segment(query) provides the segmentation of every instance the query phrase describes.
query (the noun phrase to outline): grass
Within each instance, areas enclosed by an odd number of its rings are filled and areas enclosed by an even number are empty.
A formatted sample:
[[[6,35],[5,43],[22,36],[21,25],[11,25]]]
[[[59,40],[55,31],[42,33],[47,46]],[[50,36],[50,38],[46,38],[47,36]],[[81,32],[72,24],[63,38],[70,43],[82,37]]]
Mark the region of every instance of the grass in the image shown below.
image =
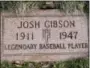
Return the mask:
[[[22,64],[18,64],[20,65],[13,63],[12,63],[5,61],[1,62],[1,68],[89,68],[89,59],[87,58],[78,58],[80,59],[76,59],[65,61],[51,62],[25,62]]]
[[[89,13],[89,1],[56,1],[52,2],[53,4],[48,5],[47,6],[46,1],[34,1],[36,2],[30,1],[0,1],[0,11],[8,11],[16,13],[20,13],[24,12],[28,13],[26,12],[34,8],[43,9],[48,9],[52,8],[57,9],[60,11],[67,12],[67,13],[71,13],[75,11],[75,10],[79,10],[81,12]]]

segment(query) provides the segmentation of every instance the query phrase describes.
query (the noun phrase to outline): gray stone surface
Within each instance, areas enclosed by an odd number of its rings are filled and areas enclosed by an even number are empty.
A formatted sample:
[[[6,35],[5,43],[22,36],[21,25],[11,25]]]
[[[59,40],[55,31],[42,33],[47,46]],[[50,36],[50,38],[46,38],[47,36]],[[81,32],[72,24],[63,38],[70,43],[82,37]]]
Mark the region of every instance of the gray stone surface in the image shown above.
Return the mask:
[[[1,59],[3,60],[7,60],[11,61],[16,60],[33,61],[55,61],[71,59],[81,57],[87,57],[88,55],[88,25],[87,16],[86,18],[85,14],[81,14],[79,13],[71,15],[65,15],[65,13],[61,12],[60,12],[57,10],[40,10],[34,11],[33,9],[33,12],[22,14],[24,15],[19,15],[11,13],[2,13],[1,18],[1,30],[2,28],[1,35],[2,35],[1,40]],[[22,24],[22,28],[19,27],[21,27],[20,24]],[[49,44],[47,45],[41,45],[43,44]],[[30,46],[26,48],[25,48],[26,46]],[[15,46],[18,46],[16,49]],[[65,37],[64,35],[65,33]]]

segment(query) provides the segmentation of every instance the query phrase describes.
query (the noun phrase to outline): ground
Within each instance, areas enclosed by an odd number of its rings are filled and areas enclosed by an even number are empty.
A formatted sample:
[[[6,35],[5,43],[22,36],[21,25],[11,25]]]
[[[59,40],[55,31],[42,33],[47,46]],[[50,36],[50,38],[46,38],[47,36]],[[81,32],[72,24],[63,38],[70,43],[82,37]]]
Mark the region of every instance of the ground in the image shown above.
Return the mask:
[[[77,59],[74,59],[65,61],[51,62],[25,62],[21,64],[17,64],[13,62],[12,63],[10,62],[5,61],[1,62],[1,68],[89,68],[89,59],[87,58],[81,58]]]

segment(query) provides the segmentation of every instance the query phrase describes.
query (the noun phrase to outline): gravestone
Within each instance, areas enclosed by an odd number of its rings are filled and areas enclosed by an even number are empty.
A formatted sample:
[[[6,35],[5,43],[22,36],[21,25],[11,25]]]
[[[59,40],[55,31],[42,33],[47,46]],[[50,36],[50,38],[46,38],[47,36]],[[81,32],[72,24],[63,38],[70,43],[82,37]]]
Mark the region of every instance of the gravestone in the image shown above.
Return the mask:
[[[88,22],[87,18],[85,14],[79,14],[81,13],[70,15],[65,15],[64,13],[57,10],[33,10],[33,12],[27,13],[23,15],[17,15],[13,13],[1,13],[1,60],[16,61],[16,60],[33,61],[57,61],[70,59],[83,57],[87,57],[88,55]]]

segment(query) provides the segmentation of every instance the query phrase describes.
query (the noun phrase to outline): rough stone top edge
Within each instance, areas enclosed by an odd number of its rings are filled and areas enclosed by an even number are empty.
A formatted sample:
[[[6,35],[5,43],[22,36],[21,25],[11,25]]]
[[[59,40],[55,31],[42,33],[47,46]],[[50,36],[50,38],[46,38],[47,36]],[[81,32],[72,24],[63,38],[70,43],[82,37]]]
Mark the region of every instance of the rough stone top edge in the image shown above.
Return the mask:
[[[51,9],[53,10],[49,9],[51,10],[47,9],[49,10],[41,10],[37,9],[33,9],[28,12],[15,13],[13,12],[1,12],[1,16],[6,16],[19,17],[23,17],[36,16],[44,16],[48,17],[49,16],[54,17],[52,16],[56,17],[55,16],[59,17],[64,16],[85,16],[86,14],[82,12],[80,12],[76,10],[76,11],[72,13],[68,13],[62,12],[56,9]]]

